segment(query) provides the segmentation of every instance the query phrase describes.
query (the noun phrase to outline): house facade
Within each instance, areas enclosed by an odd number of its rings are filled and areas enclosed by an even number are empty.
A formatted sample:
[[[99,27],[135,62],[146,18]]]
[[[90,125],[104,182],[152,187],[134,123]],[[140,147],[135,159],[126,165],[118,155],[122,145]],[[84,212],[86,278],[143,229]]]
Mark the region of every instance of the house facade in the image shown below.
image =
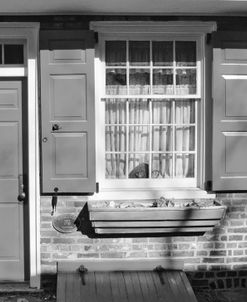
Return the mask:
[[[0,275],[0,281],[28,281],[31,287],[39,287],[57,272],[57,261],[81,261],[88,259],[167,259],[172,262],[183,261],[185,270],[192,280],[192,285],[204,288],[245,288],[247,280],[247,209],[246,122],[247,113],[245,99],[247,72],[247,22],[245,16],[159,15],[103,15],[99,14],[43,15],[4,15],[0,17],[0,135],[2,140],[0,150],[1,167],[0,188],[1,222]],[[57,229],[56,221],[62,217],[76,218],[86,204],[114,206],[120,202],[135,205],[157,201],[162,197],[173,202],[202,204],[216,200],[227,207],[226,215],[213,229],[202,234],[173,234],[158,236],[127,236],[89,237],[77,230],[68,222],[69,231]]]

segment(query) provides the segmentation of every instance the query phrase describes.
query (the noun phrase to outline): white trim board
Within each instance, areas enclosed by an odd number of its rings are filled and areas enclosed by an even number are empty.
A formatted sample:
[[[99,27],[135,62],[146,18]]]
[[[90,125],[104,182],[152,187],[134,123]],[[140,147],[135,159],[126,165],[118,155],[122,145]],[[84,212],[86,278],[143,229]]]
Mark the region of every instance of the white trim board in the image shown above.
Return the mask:
[[[188,34],[191,36],[194,34],[203,34],[210,33],[216,30],[217,27],[216,22],[191,21],[167,21],[169,22],[163,21],[159,22],[153,21],[91,21],[90,24],[90,29],[95,31],[99,33],[109,34],[116,33],[132,33],[130,34],[139,33],[159,33],[157,34],[163,33],[170,34],[179,33],[180,35],[184,33]]]
[[[0,39],[17,40],[21,39],[25,41],[27,46],[27,67],[20,70],[14,68],[7,71],[2,68],[2,73],[0,69],[0,76],[6,76],[10,77],[21,76],[27,76],[28,82],[27,88],[28,104],[28,148],[29,158],[28,162],[29,170],[29,192],[28,196],[29,204],[29,251],[30,287],[35,288],[40,288],[40,250],[39,217],[40,213],[39,200],[39,168],[38,133],[38,53],[39,23],[5,22],[0,23]]]

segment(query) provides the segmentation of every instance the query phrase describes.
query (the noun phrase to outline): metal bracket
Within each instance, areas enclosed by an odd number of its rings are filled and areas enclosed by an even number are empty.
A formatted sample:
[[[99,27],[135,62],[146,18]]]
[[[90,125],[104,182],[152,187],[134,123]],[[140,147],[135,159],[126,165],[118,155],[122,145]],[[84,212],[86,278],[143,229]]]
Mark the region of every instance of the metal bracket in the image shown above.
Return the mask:
[[[153,270],[156,272],[157,272],[161,283],[162,284],[164,285],[165,283],[165,281],[163,277],[163,274],[162,273],[166,270],[160,265],[158,266]]]
[[[76,270],[79,272],[81,280],[82,285],[86,285],[85,278],[85,273],[89,272],[88,271],[87,267],[86,269],[84,265],[82,265]]]

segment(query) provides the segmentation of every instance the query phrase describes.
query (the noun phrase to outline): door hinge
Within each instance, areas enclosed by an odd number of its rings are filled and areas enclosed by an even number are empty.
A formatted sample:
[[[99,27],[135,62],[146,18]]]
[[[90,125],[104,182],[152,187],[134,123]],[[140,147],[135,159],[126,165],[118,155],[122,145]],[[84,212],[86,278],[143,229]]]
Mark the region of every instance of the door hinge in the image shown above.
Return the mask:
[[[94,36],[95,44],[99,43],[98,42],[98,32],[94,32]]]
[[[206,38],[206,44],[211,44],[212,38],[212,34],[211,33],[207,33]]]
[[[156,272],[157,272],[161,283],[162,284],[164,285],[165,283],[163,275],[163,272],[166,270],[160,265],[158,266],[153,270]]]

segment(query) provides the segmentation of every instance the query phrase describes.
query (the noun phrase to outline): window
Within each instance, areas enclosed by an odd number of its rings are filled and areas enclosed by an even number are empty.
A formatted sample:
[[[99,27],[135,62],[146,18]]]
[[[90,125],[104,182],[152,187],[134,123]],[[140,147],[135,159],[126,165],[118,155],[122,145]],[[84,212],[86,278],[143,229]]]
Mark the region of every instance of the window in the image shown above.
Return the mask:
[[[22,44],[18,44],[7,42],[3,44],[0,44],[0,65],[23,65],[24,63],[24,45]]]
[[[143,28],[138,24],[139,34],[137,34],[134,24],[128,27],[128,33],[120,29],[119,35],[111,30],[106,33],[102,30],[100,37],[100,70],[102,74],[101,88],[99,95],[99,136],[101,140],[99,151],[100,174],[105,188],[145,189],[150,188],[197,188],[201,182],[202,156],[203,143],[201,136],[204,132],[202,119],[203,115],[204,93],[204,34],[193,33],[184,33],[182,27],[176,28],[174,34],[169,33],[170,27],[162,33],[150,32],[148,25]],[[162,31],[165,27],[164,22],[162,27],[158,31]]]

